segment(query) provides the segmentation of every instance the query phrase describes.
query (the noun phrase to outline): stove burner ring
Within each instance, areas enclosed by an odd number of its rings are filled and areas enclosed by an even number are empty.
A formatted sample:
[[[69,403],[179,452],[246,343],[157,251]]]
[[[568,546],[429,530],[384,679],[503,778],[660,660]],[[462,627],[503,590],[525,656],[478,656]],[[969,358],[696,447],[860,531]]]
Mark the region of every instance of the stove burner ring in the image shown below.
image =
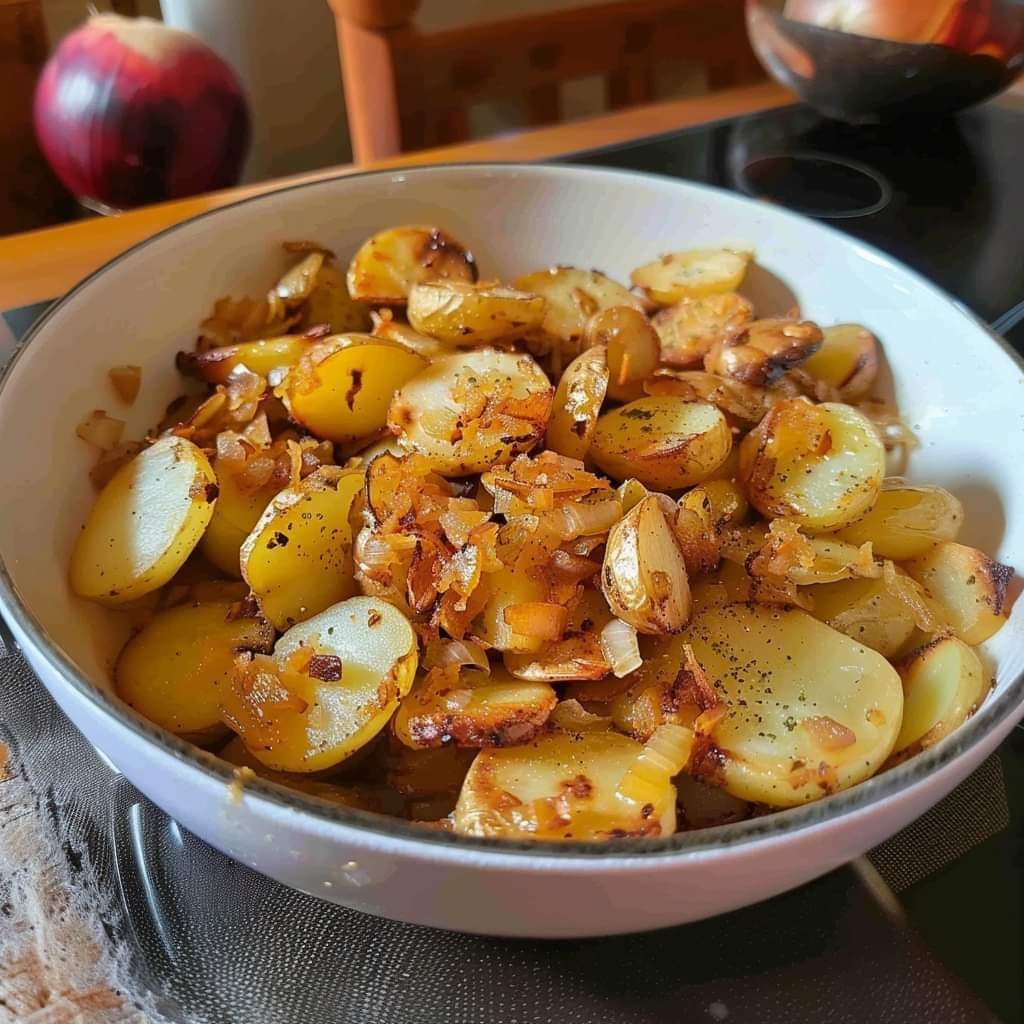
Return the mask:
[[[887,179],[872,167],[857,161],[813,151],[767,154],[753,158],[743,166],[737,177],[741,189],[750,196],[778,203],[797,212],[824,219],[848,219],[873,215],[885,208],[893,199],[893,189]]]

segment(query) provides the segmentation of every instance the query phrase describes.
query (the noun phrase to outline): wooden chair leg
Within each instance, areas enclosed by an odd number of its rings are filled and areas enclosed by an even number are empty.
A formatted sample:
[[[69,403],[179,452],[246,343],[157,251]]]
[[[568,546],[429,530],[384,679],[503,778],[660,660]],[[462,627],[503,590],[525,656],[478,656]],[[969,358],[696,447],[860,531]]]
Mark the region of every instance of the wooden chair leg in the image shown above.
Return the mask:
[[[537,87],[528,91],[526,97],[526,111],[528,123],[532,126],[542,125],[555,123],[561,119],[561,98],[560,87],[556,84]]]

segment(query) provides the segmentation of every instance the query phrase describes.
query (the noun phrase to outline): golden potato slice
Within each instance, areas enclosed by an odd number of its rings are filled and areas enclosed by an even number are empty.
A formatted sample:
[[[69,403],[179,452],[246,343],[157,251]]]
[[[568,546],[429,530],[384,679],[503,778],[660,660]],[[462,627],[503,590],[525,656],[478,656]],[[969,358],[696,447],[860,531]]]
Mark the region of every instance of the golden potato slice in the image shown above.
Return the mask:
[[[397,343],[367,335],[347,335],[319,342],[310,354],[288,373],[276,391],[293,418],[317,437],[339,443],[370,436],[385,426],[389,406],[396,391],[428,365],[426,359]]]
[[[938,542],[955,540],[964,519],[963,505],[952,493],[938,486],[911,486],[896,477],[885,480],[874,506],[864,516],[837,532],[836,536],[851,543],[858,544],[870,541],[876,554],[881,557],[901,561],[925,554]]]
[[[801,398],[782,401],[773,406],[760,425],[745,438],[740,447],[740,476],[752,504],[767,518],[783,517],[813,531],[831,531],[847,526],[869,511],[878,497],[885,471],[885,450],[872,425],[862,413],[849,406],[832,402],[816,406]]]
[[[243,544],[240,555],[242,575],[256,597],[266,618],[282,631],[355,593],[352,532],[350,517],[353,502],[362,490],[364,477],[361,470],[323,466],[295,485],[286,488],[274,497]]]
[[[272,378],[277,373],[282,374],[311,350],[314,342],[301,335],[287,335],[281,337],[249,342],[201,351],[179,352],[176,360],[177,368],[182,374],[216,384],[225,384],[233,370],[241,365],[264,378]]]
[[[272,649],[275,635],[273,628],[262,618],[231,618],[231,603],[182,605],[157,614],[143,629],[132,637],[121,651],[114,669],[115,689],[119,696],[149,720],[175,734],[197,742],[207,742],[224,732],[219,710],[223,694],[229,685],[235,657],[240,649],[266,652]]]
[[[811,610],[815,617],[854,640],[871,648],[890,660],[899,655],[914,633],[916,622],[912,611],[892,594],[882,579],[847,579],[815,587],[812,592],[813,606]]]
[[[607,840],[629,836],[652,837],[671,834],[675,827],[675,787],[666,781],[657,804],[640,805],[619,795],[618,784],[644,751],[636,741],[615,732],[591,731],[575,735],[556,733],[541,736],[528,745],[480,751],[465,779],[454,814],[454,830],[462,835],[547,840]]]
[[[476,282],[478,274],[472,254],[440,228],[425,226],[400,226],[382,231],[368,239],[355,254],[348,269],[347,280],[348,292],[353,299],[380,305],[405,305],[413,284],[442,280]]]
[[[567,362],[580,352],[587,321],[597,312],[614,307],[627,306],[643,312],[643,303],[623,286],[596,270],[584,270],[562,266],[533,272],[517,278],[512,284],[516,289],[543,297],[548,305],[537,337],[540,353],[553,349],[563,354]]]
[[[454,476],[481,473],[532,448],[545,433],[554,392],[546,375],[528,355],[482,349],[439,357],[395,394],[388,413],[388,423],[404,450],[419,453],[428,458],[437,472]]]
[[[609,371],[606,350],[603,346],[595,346],[584,351],[572,361],[562,374],[555,393],[552,411],[547,430],[546,443],[548,448],[567,457],[582,460],[587,453],[608,387]]]
[[[355,333],[369,331],[371,324],[370,314],[366,305],[353,299],[349,294],[345,274],[331,263],[326,263],[320,270],[312,291],[306,301],[303,318],[304,328],[324,324],[329,327],[332,334]]]
[[[662,495],[652,494],[640,502],[613,527],[608,538],[601,575],[602,589],[612,612],[641,633],[654,635],[679,632],[689,619],[691,606],[688,577],[683,555],[666,515],[674,515],[674,504]]]
[[[1007,588],[1015,572],[1011,567],[998,563],[979,550],[953,542],[944,542],[936,545],[927,553],[904,564],[906,571],[926,589],[929,594],[941,607],[955,636],[972,646],[982,643],[999,630],[1007,619],[1004,610]]]
[[[275,771],[310,773],[332,767],[358,751],[383,728],[413,684],[418,660],[416,634],[403,614],[388,603],[369,597],[352,597],[289,629],[277,642],[272,657],[238,661],[223,702],[223,719],[242,739],[249,751],[264,764]]]
[[[734,291],[741,285],[753,254],[725,249],[699,249],[666,254],[656,261],[637,268],[631,273],[631,281],[635,286],[645,289],[651,298],[663,305],[669,306],[687,299],[697,299]]]
[[[557,703],[555,691],[548,683],[518,680],[496,664],[489,674],[473,668],[437,669],[428,674],[403,700],[394,720],[395,735],[405,745],[417,749],[443,746],[449,744],[474,748],[512,745],[527,742],[541,730]]]
[[[740,525],[745,521],[749,512],[749,504],[743,491],[735,481],[727,479],[706,480],[696,488],[707,500],[710,506],[712,521],[718,531]]]
[[[753,305],[734,291],[698,298],[686,298],[674,305],[660,311],[652,318],[652,324],[659,338],[662,362],[674,368],[700,370],[704,357],[714,344],[734,336],[753,320]]]
[[[423,334],[451,345],[465,346],[477,344],[490,344],[502,340],[518,338],[539,326],[544,318],[546,303],[542,297],[500,286],[480,287],[461,281],[446,281],[415,284],[408,296],[407,315],[412,327]]]
[[[213,514],[218,491],[216,479],[208,459],[194,443],[176,436],[167,436],[144,449],[113,476],[98,497],[75,544],[70,561],[70,585],[76,594],[108,604],[119,604],[136,599],[162,586],[179,570],[198,543]]]
[[[263,512],[279,488],[272,484],[251,493],[240,488],[236,473],[223,468],[215,460],[214,465],[219,491],[213,515],[200,542],[200,551],[219,570],[233,577],[241,577],[240,551],[244,542],[259,520]]]
[[[915,652],[900,668],[904,691],[904,709],[902,725],[893,753],[905,758],[936,743],[963,724],[983,700],[989,689],[990,684],[978,655],[958,638],[946,636],[936,640]]]
[[[630,306],[617,306],[598,311],[587,321],[583,343],[588,346],[601,346],[605,347],[609,376],[607,391],[609,396],[617,401],[630,401],[643,396],[642,382],[656,370],[659,364],[660,348],[657,335],[644,313]]]
[[[616,490],[616,494],[622,506],[623,514],[632,510],[637,504],[651,493],[640,481],[634,478],[628,478],[621,483]]]
[[[856,401],[867,396],[877,377],[880,361],[879,345],[874,335],[859,324],[842,324],[822,329],[823,341],[820,348],[803,363],[802,369],[834,390],[843,401]]]
[[[685,635],[708,678],[713,680],[728,710],[704,731],[702,756],[696,755],[690,767],[691,774],[724,788],[738,798],[777,807],[798,805],[848,787],[874,774],[891,752],[901,725],[903,693],[899,675],[882,656],[800,611],[772,609],[757,605],[735,604],[708,610],[694,620]]]
[[[598,467],[615,479],[622,480],[633,477],[648,487],[659,490],[676,490],[699,483],[713,474],[726,461],[732,446],[732,435],[724,416],[717,408],[707,403],[689,402],[670,396],[649,396],[609,411],[599,418],[592,440],[590,456]]]

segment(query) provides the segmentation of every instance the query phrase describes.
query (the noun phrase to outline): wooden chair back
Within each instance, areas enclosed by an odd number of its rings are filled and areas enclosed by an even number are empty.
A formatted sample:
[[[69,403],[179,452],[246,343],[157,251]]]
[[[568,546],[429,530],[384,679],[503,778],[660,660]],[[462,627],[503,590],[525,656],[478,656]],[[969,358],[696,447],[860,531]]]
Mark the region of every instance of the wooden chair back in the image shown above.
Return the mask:
[[[354,158],[362,163],[414,149],[460,141],[469,137],[469,109],[484,100],[522,98],[530,126],[561,120],[561,88],[566,82],[590,76],[602,76],[609,110],[655,100],[655,67],[666,62],[684,61],[705,67],[709,88],[723,88],[764,77],[745,35],[744,0],[623,0],[467,25],[430,33],[419,32],[413,22],[421,0],[329,0],[335,15]]]

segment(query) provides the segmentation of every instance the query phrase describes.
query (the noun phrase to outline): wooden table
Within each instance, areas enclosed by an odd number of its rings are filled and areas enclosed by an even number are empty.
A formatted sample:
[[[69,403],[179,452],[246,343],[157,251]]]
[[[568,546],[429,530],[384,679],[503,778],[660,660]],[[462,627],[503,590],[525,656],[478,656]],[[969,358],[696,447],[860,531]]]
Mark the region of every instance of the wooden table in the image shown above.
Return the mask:
[[[767,82],[754,86],[641,107],[582,121],[399,156],[367,167],[339,166],[153,206],[117,216],[85,220],[53,228],[0,238],[0,310],[51,299],[64,293],[85,276],[132,245],[173,224],[213,208],[282,186],[370,169],[463,161],[535,161],[610,145],[720,119],[776,107],[792,102],[795,97],[781,86]]]

